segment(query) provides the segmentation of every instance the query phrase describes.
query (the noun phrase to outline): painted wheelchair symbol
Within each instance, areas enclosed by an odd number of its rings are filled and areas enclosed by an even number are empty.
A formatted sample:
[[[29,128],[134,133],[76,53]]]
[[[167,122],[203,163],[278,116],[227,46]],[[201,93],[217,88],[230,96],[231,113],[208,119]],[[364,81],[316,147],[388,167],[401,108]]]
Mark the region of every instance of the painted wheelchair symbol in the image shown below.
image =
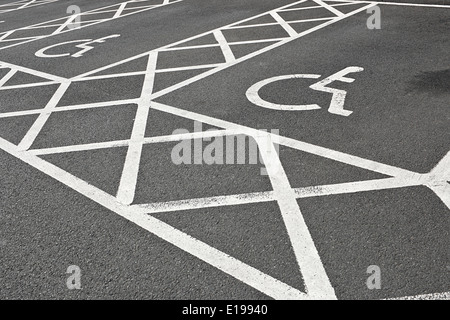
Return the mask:
[[[364,69],[360,67],[351,66],[344,69],[308,87],[314,90],[333,94],[331,102],[329,107],[328,112],[343,116],[350,116],[354,111],[345,110],[344,107],[347,91],[328,87],[328,85],[336,81],[351,83],[356,80],[345,76],[349,74],[363,71]],[[299,79],[303,78],[308,79],[317,79],[321,78],[321,75],[313,74],[295,74],[270,78],[259,82],[249,88],[246,94],[248,99],[257,106],[275,110],[290,111],[304,111],[322,109],[319,105],[315,104],[299,105],[290,105],[276,104],[265,100],[260,97],[259,92],[263,87],[271,83],[283,80],[292,79]]]
[[[76,58],[82,57],[86,53],[95,48],[92,45],[100,43],[104,43],[106,40],[119,37],[121,36],[118,34],[105,37],[93,40],[94,39],[88,39],[76,40],[60,43],[46,47],[40,50],[35,53],[36,56],[42,58],[54,58],[70,56]],[[68,53],[58,54],[51,54],[45,53],[51,49],[66,45],[74,43],[80,43],[74,47],[81,49],[77,52],[73,54]]]

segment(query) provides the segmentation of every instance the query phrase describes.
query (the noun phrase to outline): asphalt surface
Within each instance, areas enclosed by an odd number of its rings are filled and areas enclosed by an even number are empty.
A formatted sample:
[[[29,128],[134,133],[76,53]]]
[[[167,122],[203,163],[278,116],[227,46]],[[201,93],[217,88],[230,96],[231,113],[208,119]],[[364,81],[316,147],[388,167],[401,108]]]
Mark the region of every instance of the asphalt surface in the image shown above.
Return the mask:
[[[133,133],[141,92],[145,88],[146,52],[158,51],[157,70],[211,64],[208,68],[156,74],[153,85],[154,101],[163,107],[150,109],[143,135],[147,138],[167,136],[179,128],[194,132],[194,118],[204,122],[202,129],[224,130],[230,123],[263,130],[278,130],[279,135],[304,144],[279,143],[279,157],[291,188],[316,195],[299,197],[296,201],[337,299],[381,299],[442,293],[450,292],[450,223],[448,167],[436,175],[443,192],[438,195],[433,188],[415,183],[401,187],[375,188],[374,183],[392,177],[386,171],[428,174],[448,155],[450,144],[450,67],[449,51],[450,4],[447,0],[394,2],[449,6],[443,7],[381,4],[381,30],[367,29],[367,2],[334,7],[349,16],[319,28],[327,19],[291,24],[300,35],[279,46],[270,47],[275,41],[231,45],[234,58],[243,60],[227,65],[226,58],[210,31],[259,15],[263,17],[245,24],[275,22],[263,13],[297,2],[292,0],[187,0],[54,35],[4,48],[1,33],[14,30],[23,37],[34,36],[24,27],[65,17],[68,5],[79,5],[82,12],[122,3],[118,1],[59,1],[0,14],[0,63],[9,64],[0,70],[0,85],[19,86],[0,91],[0,299],[270,299],[274,296],[254,278],[239,279],[235,269],[218,268],[216,256],[204,259],[198,247],[180,244],[171,230],[160,237],[122,210],[117,202],[128,145],[43,155],[39,158],[71,174],[74,180],[14,151],[40,116],[33,111],[48,106],[60,84],[25,86],[47,75],[69,79],[109,65],[92,76],[136,72],[125,76],[73,81],[57,102],[54,109],[65,108],[51,114],[29,147],[33,150],[129,140]],[[150,216],[302,293],[317,290],[307,285],[289,235],[280,198],[229,205],[201,206],[148,212]],[[171,155],[179,140],[143,145],[132,206],[211,197],[268,193],[277,188],[278,177],[261,175],[262,164],[174,165]],[[310,90],[309,86],[348,67],[362,67],[364,71],[349,74],[354,83],[334,82],[330,87],[346,90],[345,109],[354,112],[347,117],[328,112],[332,94]],[[296,78],[270,83],[259,91],[261,99],[278,104],[291,105],[318,104],[321,110],[283,111],[263,108],[250,102],[245,92],[255,84],[266,79],[291,74],[317,74],[320,80]],[[81,39],[98,39],[112,35],[121,35],[96,44],[81,57],[39,57],[35,53],[44,48]],[[227,42],[275,39],[288,36],[281,26],[272,24],[258,29],[239,28],[222,31]],[[280,12],[282,19],[301,20],[331,17],[327,8]],[[370,190],[319,195],[327,186],[339,184],[343,188],[354,182],[367,182]],[[68,266],[80,266],[82,290],[67,290]],[[382,286],[378,291],[367,289],[368,266],[380,266]],[[48,55],[75,54],[81,49],[70,43],[45,50]],[[97,108],[76,108],[68,111],[67,107],[123,100],[128,101]],[[190,50],[158,50],[177,42],[177,46],[208,45]],[[22,68],[6,84],[1,81],[15,65]],[[372,170],[354,157],[378,164]],[[91,19],[103,19],[109,13],[91,14]],[[297,7],[318,6],[310,0]],[[2,117],[2,113],[23,112],[15,116]],[[194,140],[206,148],[211,142]],[[164,106],[179,108],[169,114]],[[191,119],[183,111],[195,113]]]

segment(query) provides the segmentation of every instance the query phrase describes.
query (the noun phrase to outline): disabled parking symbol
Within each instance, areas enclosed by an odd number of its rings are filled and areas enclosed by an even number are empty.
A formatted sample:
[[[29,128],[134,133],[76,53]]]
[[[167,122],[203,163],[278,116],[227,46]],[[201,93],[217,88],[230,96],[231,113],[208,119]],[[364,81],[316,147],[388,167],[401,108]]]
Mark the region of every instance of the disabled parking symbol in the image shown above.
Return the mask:
[[[348,83],[353,83],[355,79],[347,77],[348,74],[353,73],[360,72],[365,69],[361,67],[352,66],[344,69],[324,79],[313,84],[308,88],[318,91],[330,93],[332,94],[332,99],[328,111],[333,114],[344,116],[350,116],[354,111],[346,110],[344,108],[345,100],[347,95],[347,91],[334,88],[327,86],[337,81]],[[274,110],[289,111],[299,111],[316,110],[321,108],[318,104],[292,105],[277,104],[265,100],[260,97],[259,92],[262,88],[269,84],[283,80],[294,79],[318,79],[322,77],[321,75],[313,74],[295,74],[291,75],[287,75],[270,78],[259,82],[250,87],[246,93],[246,95],[249,101],[258,106]]]
[[[118,34],[108,36],[94,40],[92,39],[86,39],[69,41],[49,46],[37,51],[35,54],[37,57],[44,58],[54,58],[70,56],[76,58],[82,57],[86,53],[94,49],[94,44],[104,43],[106,40],[119,37],[121,36]],[[58,47],[70,44],[74,44],[79,43],[75,47],[81,50],[73,54],[69,53],[57,54],[51,54],[46,52],[50,51],[50,50]]]

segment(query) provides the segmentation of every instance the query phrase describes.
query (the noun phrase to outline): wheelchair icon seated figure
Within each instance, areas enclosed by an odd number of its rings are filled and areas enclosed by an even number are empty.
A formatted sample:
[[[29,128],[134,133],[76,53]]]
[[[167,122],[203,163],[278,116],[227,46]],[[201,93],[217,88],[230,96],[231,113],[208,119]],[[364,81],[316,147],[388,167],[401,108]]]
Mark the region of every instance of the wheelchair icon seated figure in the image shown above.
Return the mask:
[[[314,90],[323,92],[332,93],[332,99],[328,111],[333,114],[344,116],[350,116],[354,111],[345,110],[344,105],[347,93],[346,91],[328,87],[328,85],[336,81],[351,83],[356,80],[345,76],[349,74],[363,71],[364,69],[360,67],[350,66],[308,87]],[[321,78],[321,75],[313,74],[295,74],[291,75],[279,76],[260,81],[249,88],[246,94],[249,101],[258,106],[274,110],[291,111],[304,111],[322,109],[319,105],[315,104],[299,105],[287,105],[271,103],[261,98],[259,92],[263,87],[271,83],[283,80],[294,79],[299,79],[303,78],[308,79],[317,79]]]

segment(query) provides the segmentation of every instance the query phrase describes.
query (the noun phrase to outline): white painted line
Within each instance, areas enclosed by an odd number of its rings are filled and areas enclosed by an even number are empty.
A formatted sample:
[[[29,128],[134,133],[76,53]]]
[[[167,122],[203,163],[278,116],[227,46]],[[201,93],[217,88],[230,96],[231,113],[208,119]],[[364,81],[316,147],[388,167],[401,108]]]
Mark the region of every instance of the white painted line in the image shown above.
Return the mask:
[[[52,35],[55,35],[61,33],[61,31],[65,29],[69,24],[73,24],[72,23],[75,19],[81,15],[82,14],[76,14],[72,16],[71,16],[53,32]]]
[[[126,3],[122,3],[119,7],[119,8],[116,12],[113,17],[113,19],[115,19],[121,16],[121,15],[123,11],[127,5],[129,3],[124,2]]]
[[[279,137],[278,138],[283,145],[302,151],[350,165],[386,175],[391,176],[402,176],[409,177],[414,176],[417,174],[408,170],[407,170],[370,160],[347,154],[337,151],[314,145],[308,143],[285,137]]]
[[[54,25],[35,26],[30,26],[19,29],[21,30],[32,30],[49,28],[53,28],[61,26],[61,24],[52,24]],[[68,24],[67,26],[80,24],[82,26],[85,24],[89,23],[98,22],[103,22],[104,20],[105,19],[101,19],[99,20],[90,20],[87,22],[82,22],[84,21],[78,22],[73,22]],[[37,38],[35,37],[30,37],[30,39],[33,38]],[[46,37],[45,35],[43,36],[39,36],[42,37]],[[78,26],[76,29],[79,29]],[[74,31],[75,29],[75,28],[73,29]]]
[[[428,4],[408,3],[387,2],[381,2],[365,1],[361,1],[347,0],[355,3],[359,3],[366,4],[370,3],[380,5],[386,5],[403,6],[420,7],[439,8],[445,8],[450,9],[450,5],[442,5]],[[339,2],[342,0],[327,0],[327,2]]]
[[[297,202],[296,196],[294,191],[291,187],[287,176],[280,161],[276,150],[269,135],[254,137],[258,144],[259,149],[272,184],[274,195],[277,200],[299,267],[304,280],[307,292],[312,298],[317,299],[335,300],[336,296],[333,288],[327,275],[307,226],[304,220]]]
[[[198,49],[215,47],[219,47],[221,45],[217,44],[210,44],[206,45],[199,45],[193,46],[179,47],[175,47],[163,48],[157,50],[160,52],[167,52],[174,51],[187,50]],[[281,41],[286,39],[286,37],[282,38],[278,38],[264,39],[245,41],[228,42],[229,46],[235,45],[250,44],[265,43],[276,42]],[[227,29],[233,29],[239,27],[231,27]],[[273,25],[278,25],[278,23],[274,23]],[[215,66],[219,66],[222,64],[218,64]],[[328,18],[325,20],[329,20]]]
[[[121,141],[106,142],[78,145],[67,146],[51,148],[37,149],[30,149],[28,153],[38,156],[54,154],[58,154],[76,152],[84,151],[97,150],[113,148],[120,147],[125,147],[129,145],[129,140],[119,140]]]
[[[104,10],[102,9],[104,8],[98,8],[100,9],[95,9],[91,11],[85,12],[84,11],[83,16],[96,15],[107,13],[116,13],[118,9]],[[104,21],[105,19],[105,18],[103,19],[99,19],[99,21]],[[113,5],[116,6],[118,5]],[[91,21],[90,19],[89,22]],[[107,17],[106,19],[108,19]]]
[[[374,180],[361,181],[329,185],[307,187],[301,188],[296,188],[295,192],[298,198],[305,198],[326,196],[357,193],[364,192],[383,190],[403,188],[422,185],[418,179],[409,179],[401,177],[399,178],[393,177],[395,178],[389,178]]]
[[[276,199],[273,191],[267,191],[265,192],[258,192],[225,196],[210,197],[164,202],[134,205],[130,207],[136,212],[150,214],[166,212],[175,212],[205,208],[231,206],[258,203],[276,201]],[[385,178],[385,179],[361,181],[328,185],[324,185],[296,188],[293,189],[297,199],[329,196],[384,190],[412,187],[422,185],[418,180],[409,180],[402,178]]]
[[[5,118],[15,117],[22,116],[38,114],[43,110],[41,109],[38,110],[34,109],[32,110],[21,111],[11,112],[1,113],[0,115],[0,119]]]
[[[1,42],[5,43],[10,42],[12,42],[24,40],[34,39],[37,37],[25,37],[21,38],[15,38],[2,40]]]
[[[175,201],[133,205],[129,207],[136,213],[148,214],[161,213],[175,212],[207,208],[231,206],[275,201],[274,191],[268,191],[266,192],[262,192],[243,194],[224,196],[208,197],[202,198],[181,200]]]
[[[269,23],[263,23],[259,24],[245,25],[233,26],[226,29],[228,30],[242,29],[251,28],[255,28],[267,26],[279,26],[279,23],[277,22],[273,22]]]
[[[0,48],[1,50],[13,47],[27,43],[37,40],[53,36],[59,34],[81,29],[86,27],[113,20],[127,16],[154,9],[167,5],[175,4],[184,0],[177,0],[170,2],[166,3],[165,0],[162,4],[156,5],[152,5],[146,8],[140,10],[127,13],[120,16],[121,17],[113,18],[114,17],[99,20],[97,19],[87,22],[85,18],[80,27],[76,28],[63,30],[63,24],[69,25],[68,20],[74,17],[72,16],[56,19],[25,27],[8,31],[9,33],[6,37],[3,35],[0,39],[0,43],[2,42],[1,40],[5,38],[17,31],[24,30],[37,27],[42,27],[47,24],[59,21],[63,21],[57,26],[60,26],[58,33],[51,33],[44,35],[39,36],[13,44],[6,46]],[[96,9],[82,13],[78,16],[84,17],[90,14],[94,13],[99,13],[98,10],[103,10],[109,8],[115,8],[120,9],[120,4],[116,4]],[[135,2],[132,0],[123,3],[130,3]],[[97,10],[96,12],[93,11]]]
[[[25,1],[20,1],[6,4],[0,5],[0,8],[17,6],[15,7],[17,8],[9,8],[2,10],[0,10],[0,14],[19,10],[28,8],[42,5],[58,1],[60,0],[40,0],[42,1],[35,0],[31,0],[27,2]]]
[[[73,82],[80,82],[96,80],[100,80],[114,78],[126,77],[135,76],[141,76],[146,74],[146,72],[144,71],[140,71],[136,72],[129,72],[118,74],[109,74],[94,76],[77,79],[74,79]]]
[[[217,30],[224,30],[230,27],[241,24],[248,21],[261,17],[265,15],[270,14],[270,12],[276,12],[284,8],[304,2],[306,0],[302,0],[295,3],[286,5],[276,9],[253,16],[237,22],[233,23],[229,25],[214,29],[215,30],[208,31],[189,38],[184,39],[179,41],[162,47],[152,51],[159,51],[180,45],[187,42],[191,40],[197,39],[210,34]],[[105,70],[131,61],[136,59],[141,58],[149,54],[149,51],[120,61],[97,69],[88,72],[77,76],[72,79],[82,78]],[[286,37],[281,39],[286,40]],[[268,39],[263,40],[267,41]]]
[[[12,155],[90,199],[166,241],[197,258],[228,274],[242,282],[271,297],[277,299],[285,300],[290,299],[310,299],[309,296],[258,270],[192,237],[149,215],[132,213],[129,207],[117,202],[115,198],[83,181],[63,170],[27,152],[21,152],[12,144],[1,138],[0,139],[0,148]]]
[[[148,8],[153,7],[151,6],[141,6],[137,7],[125,8],[124,12],[125,11],[130,11]]]
[[[0,5],[0,8],[12,6],[13,6],[17,5],[16,6],[26,2],[26,0],[21,0],[23,1],[17,1],[9,3],[3,4]]]
[[[1,36],[0,37],[0,41],[2,41],[13,33],[15,31],[9,31],[1,34],[3,35]]]
[[[217,30],[212,33],[219,44],[224,56],[225,60],[227,63],[231,62],[235,60],[235,57],[229,45],[222,32],[223,31]]]
[[[18,148],[2,139],[0,141],[1,148],[67,185],[84,195],[175,245],[249,285],[273,297],[284,299],[325,298],[334,299],[335,295],[300,212],[296,199],[300,197],[367,191],[376,189],[380,190],[429,183],[430,188],[436,188],[438,194],[450,194],[428,175],[422,175],[402,169],[300,142],[296,144],[290,139],[267,133],[261,138],[260,131],[254,129],[157,103],[151,102],[153,82],[158,50],[143,55],[149,55],[149,62],[142,94],[137,101],[139,105],[131,141],[124,140],[107,143],[63,147],[56,150],[46,149],[21,152]],[[277,201],[279,205],[293,245],[300,268],[305,278],[308,296],[217,250],[145,214],[150,208],[165,210],[163,203],[138,206],[126,206],[134,196],[134,189],[131,196],[125,196],[123,203],[62,170],[33,156],[43,151],[48,152],[88,148],[94,149],[129,145],[127,157],[129,163],[122,174],[121,184],[125,182],[125,172],[130,172],[131,182],[126,182],[135,189],[142,145],[146,143],[156,143],[211,135],[226,134],[230,132],[202,133],[172,136],[144,138],[143,135],[150,106],[158,110],[232,130],[257,137],[267,165],[274,191],[243,195],[184,200],[177,203],[166,203],[168,209],[186,208],[224,205],[249,201]],[[396,178],[380,179],[382,180],[303,188],[299,191],[291,188],[278,157],[269,155],[275,155],[273,144],[267,145],[266,140],[274,139],[279,143],[285,145],[295,145],[300,151],[304,148],[314,154],[323,154],[324,157],[350,164],[364,167],[376,172],[389,173]],[[250,58],[223,64],[214,73]],[[49,103],[44,111],[40,110],[41,117],[57,110],[51,108]],[[154,54],[154,65],[150,67],[151,54]],[[330,22],[341,21],[340,17]],[[366,10],[366,6],[357,12]],[[251,57],[262,53],[259,51]],[[443,159],[441,162],[445,164],[447,160]],[[83,105],[89,108],[93,105]]]
[[[305,7],[295,8],[289,8],[281,10],[283,12],[291,11],[308,10],[313,9],[324,8],[320,5],[316,5],[318,6]],[[346,3],[341,3],[330,5],[332,7],[338,7],[343,6],[354,5],[358,3],[350,2],[344,2]],[[373,2],[365,2],[368,3],[375,3]]]
[[[295,40],[340,21],[346,18],[366,10],[375,5],[371,4],[370,5],[360,8],[342,17],[339,17],[314,27],[298,34],[295,37],[287,38],[284,40],[276,43],[238,59],[231,63],[225,63],[218,67],[179,83],[162,90],[154,94],[152,98],[155,99],[174,91],[179,89],[187,85],[195,82],[205,78],[211,75],[219,72],[230,67],[250,59],[288,43]],[[98,71],[102,71],[115,65],[113,64],[76,77],[74,78],[78,78],[89,75]],[[139,55],[134,57],[126,60],[129,61],[142,57]],[[180,44],[181,43],[175,43],[177,44],[172,44],[172,46]],[[123,62],[118,63],[117,65],[123,63]]]
[[[314,9],[322,9],[323,7],[319,5],[315,6],[308,7],[292,8],[287,8],[279,11],[281,12],[285,12],[298,11]]]
[[[19,66],[5,62],[1,61],[0,60],[0,64],[4,66],[15,70],[34,75],[35,76],[53,81],[59,82],[59,83],[68,81],[66,80],[68,79],[46,73],[31,69],[24,67]]]
[[[310,144],[293,139],[269,133],[274,141],[277,141],[281,144],[295,149],[326,158],[358,167],[390,176],[396,176],[411,177],[417,175],[416,173],[403,169],[354,156],[322,147]],[[235,130],[241,130],[245,134],[252,136],[258,135],[260,131],[250,128],[207,116],[178,108],[155,102],[152,102],[152,108],[157,110],[209,124],[213,126],[223,128]]]
[[[156,73],[163,73],[172,72],[185,71],[203,69],[208,69],[217,67],[223,65],[221,64],[209,64],[205,65],[198,65],[192,66],[178,67],[174,68],[160,69],[156,70]]]
[[[321,0],[311,0],[323,7],[336,15],[336,16],[341,17],[345,15],[345,14],[331,6]]]
[[[116,141],[112,141],[97,143],[74,145],[41,149],[33,149],[28,151],[35,155],[42,155],[66,153],[83,151],[96,150],[100,149],[121,147],[125,146],[129,146],[129,140],[120,140]],[[208,131],[174,135],[161,136],[144,138],[143,140],[143,144],[150,144],[172,142],[194,139],[204,139],[229,135],[233,134],[232,132],[225,130],[217,130],[215,131]]]
[[[437,177],[441,177],[450,181],[450,150],[446,155],[435,167],[431,172],[431,175],[435,175]]]
[[[28,3],[26,3],[23,5],[17,8],[17,10],[20,9],[22,9],[29,6],[30,5],[35,3],[36,1],[37,0],[33,0],[29,1]]]
[[[158,53],[152,51],[149,55],[147,69],[141,96],[138,105],[131,137],[120,183],[117,195],[117,200],[124,204],[131,204],[134,199],[143,144],[150,107],[151,101],[151,96],[153,89]]]
[[[450,210],[450,184],[449,184],[445,182],[440,185],[428,185],[428,186],[442,201]]]
[[[204,48],[220,47],[220,45],[218,44],[208,44],[204,45],[200,45],[181,47],[174,47],[166,48],[158,50],[160,52],[181,51],[184,50],[203,49]]]
[[[276,12],[272,12],[271,15],[289,35],[291,37],[295,37],[299,34]]]
[[[242,41],[231,42],[228,44],[233,45],[252,44],[264,43],[268,43],[272,42],[272,43],[286,40],[286,37],[282,38],[276,38],[260,39],[256,40]]]
[[[290,24],[299,23],[309,22],[322,21],[328,21],[334,19],[334,17],[328,17],[324,18],[318,18],[312,19],[296,20],[288,20],[290,21],[285,20]]]
[[[60,87],[56,91],[52,98],[44,109],[44,110],[38,117],[30,129],[22,140],[18,146],[20,150],[28,150],[31,146],[35,140],[45,124],[50,116],[52,112],[56,107],[62,97],[65,93],[71,84],[68,80],[67,82],[61,83]]]
[[[267,23],[248,25],[242,25],[230,27],[227,29],[239,29],[252,28],[264,26],[270,26],[279,25],[279,23],[278,22],[274,22],[272,23]],[[290,24],[295,23],[309,22],[320,21],[326,21],[334,19],[336,17],[328,17],[326,18],[316,18],[312,19],[294,20],[285,20],[286,22]],[[284,40],[284,38],[279,38],[276,40],[281,41],[279,40]],[[233,43],[228,43],[231,44]]]
[[[16,74],[17,70],[13,69],[11,69],[4,77],[0,79],[0,88],[3,87],[4,83],[5,85],[7,81],[8,81]]]
[[[103,102],[66,106],[60,106],[54,109],[52,112],[53,113],[78,110],[100,108],[106,107],[119,106],[129,104],[137,104],[140,99],[126,99],[128,100],[110,101]],[[43,109],[32,109],[34,110],[16,111],[14,112],[0,113],[0,118],[18,117],[21,116],[35,114],[39,114],[46,111]]]
[[[36,87],[53,85],[58,84],[60,83],[56,82],[53,82],[42,82],[26,84],[18,85],[13,85],[0,87],[0,91],[12,90],[17,89],[24,89]]]
[[[58,112],[69,111],[93,108],[98,108],[114,106],[118,106],[130,104],[136,104],[140,101],[137,97],[136,99],[116,100],[106,101],[104,102],[92,103],[76,105],[65,106],[61,106],[55,109],[53,112]]]

